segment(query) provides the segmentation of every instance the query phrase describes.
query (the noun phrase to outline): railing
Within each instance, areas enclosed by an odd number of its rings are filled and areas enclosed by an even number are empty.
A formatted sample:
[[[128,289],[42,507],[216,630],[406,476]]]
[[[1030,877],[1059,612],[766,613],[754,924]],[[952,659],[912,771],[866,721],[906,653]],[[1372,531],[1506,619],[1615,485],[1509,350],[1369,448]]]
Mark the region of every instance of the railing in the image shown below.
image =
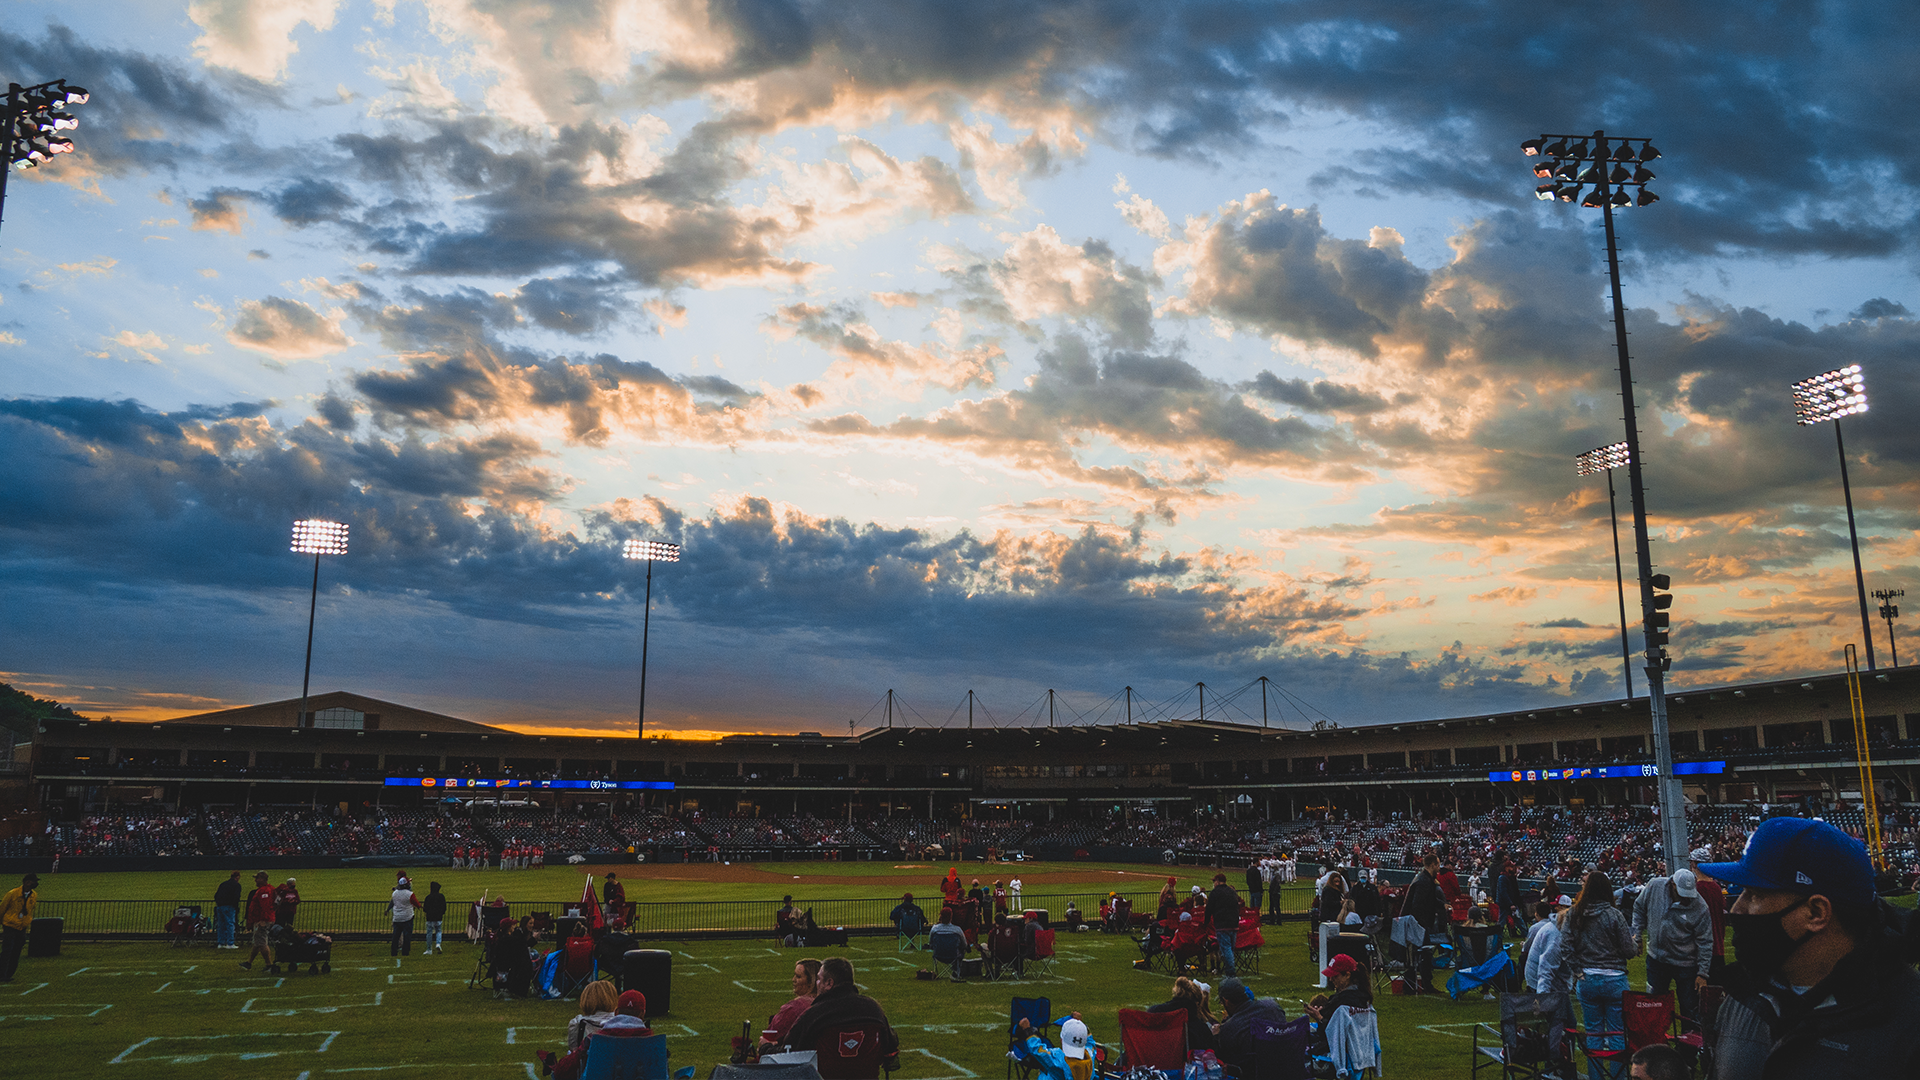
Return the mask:
[[[162,938],[178,907],[196,907],[211,921],[214,906],[205,900],[47,900],[38,903],[36,917],[64,919],[63,936],[68,939],[99,940]],[[636,902],[630,931],[637,936],[672,937],[772,935],[777,900],[742,900],[738,901]],[[294,927],[340,938],[380,939],[391,931],[390,905],[384,900],[305,900],[299,906]],[[811,909],[815,923],[823,927],[845,927],[857,933],[893,932],[888,916],[900,898],[795,899],[799,911]],[[1050,920],[1060,920],[1069,900],[1092,922],[1107,891],[1093,890],[1022,895],[1021,908],[1048,910]],[[489,920],[544,912],[558,919],[580,903],[576,897],[562,900],[518,901],[484,909]],[[453,936],[465,931],[472,900],[450,901],[442,931]],[[1156,892],[1122,892],[1138,911],[1153,911]],[[930,921],[937,919],[940,907],[938,895],[915,900]],[[423,925],[423,916],[416,914],[416,930]]]

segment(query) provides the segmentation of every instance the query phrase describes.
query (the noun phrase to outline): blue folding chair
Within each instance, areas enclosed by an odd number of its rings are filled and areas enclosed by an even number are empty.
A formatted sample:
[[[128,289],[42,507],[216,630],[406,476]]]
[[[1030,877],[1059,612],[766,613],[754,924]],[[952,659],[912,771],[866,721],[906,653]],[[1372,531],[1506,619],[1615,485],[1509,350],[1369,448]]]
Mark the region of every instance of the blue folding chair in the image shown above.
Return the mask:
[[[1008,1034],[1010,1041],[1015,1037],[1022,1019],[1029,1021],[1032,1033],[1052,1047],[1053,1043],[1046,1029],[1052,1025],[1050,998],[1026,998],[1018,996],[1011,998]],[[1011,1080],[1017,1070],[1021,1080],[1028,1080],[1035,1068],[1024,1060],[1009,1056],[1006,1076]]]
[[[1507,946],[1503,946],[1500,951],[1485,961],[1473,967],[1456,970],[1448,979],[1446,989],[1450,998],[1457,1000],[1462,994],[1491,983],[1496,990],[1510,989],[1513,980],[1514,968]]]
[[[596,1035],[589,1038],[586,1055],[580,1073],[580,1080],[670,1080],[669,1052],[664,1035],[656,1033],[642,1037],[619,1037]],[[694,1069],[690,1066],[670,1075],[673,1080],[682,1080],[693,1075]]]

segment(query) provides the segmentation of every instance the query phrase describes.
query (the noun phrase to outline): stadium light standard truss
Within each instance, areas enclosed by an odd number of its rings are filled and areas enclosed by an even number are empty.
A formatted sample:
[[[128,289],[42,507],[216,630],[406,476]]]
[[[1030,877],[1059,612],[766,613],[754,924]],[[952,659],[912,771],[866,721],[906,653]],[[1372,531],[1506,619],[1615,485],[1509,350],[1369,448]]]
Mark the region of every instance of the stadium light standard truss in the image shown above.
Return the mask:
[[[1844,443],[1840,421],[1842,417],[1868,412],[1868,403],[1861,366],[1856,364],[1829,371],[1794,383],[1791,388],[1796,412],[1796,422],[1803,427],[1829,421],[1833,422],[1838,451],[1868,671],[1877,670],[1867,597],[1859,550]]]
[[[1878,611],[1887,624],[1892,667],[1898,668],[1897,647],[1893,627],[1893,620],[1899,616],[1899,608],[1893,601],[1904,596],[1904,589],[1874,590],[1872,596],[1882,602]]]
[[[633,539],[625,542],[622,555],[629,560],[644,560],[647,566],[643,620],[642,658],[638,716],[637,737],[644,738],[644,720],[648,642],[650,623],[650,599],[652,567],[654,562],[679,562],[681,549],[679,545],[658,541]]]
[[[348,524],[324,519],[301,519],[293,522],[291,549],[293,553],[314,555],[314,560],[309,625],[300,704],[295,726],[306,726],[306,720],[317,598],[320,558],[324,555],[344,556],[348,552],[349,528]]]
[[[1577,474],[1584,477],[1598,473],[1607,477],[1614,559],[1616,566],[1616,584],[1622,645],[1623,671],[1626,698],[1631,700],[1633,696],[1630,645],[1624,600],[1623,568],[1619,541],[1616,492],[1611,470],[1629,464],[1630,454],[1626,442],[1615,442],[1575,456]]]
[[[1652,563],[1639,440],[1614,221],[1614,210],[1651,206],[1660,198],[1644,186],[1655,177],[1646,164],[1662,156],[1648,138],[1610,136],[1602,129],[1589,136],[1545,133],[1520,144],[1535,176],[1545,182],[1534,189],[1538,199],[1565,202],[1601,211],[1604,226],[1625,434],[1624,443],[1646,649],[1645,655],[1651,722],[1657,766],[1656,784],[1663,848],[1672,871],[1689,848],[1682,789],[1675,775],[1663,676],[1670,665],[1664,605],[1671,603],[1670,593],[1656,596],[1657,585]]]

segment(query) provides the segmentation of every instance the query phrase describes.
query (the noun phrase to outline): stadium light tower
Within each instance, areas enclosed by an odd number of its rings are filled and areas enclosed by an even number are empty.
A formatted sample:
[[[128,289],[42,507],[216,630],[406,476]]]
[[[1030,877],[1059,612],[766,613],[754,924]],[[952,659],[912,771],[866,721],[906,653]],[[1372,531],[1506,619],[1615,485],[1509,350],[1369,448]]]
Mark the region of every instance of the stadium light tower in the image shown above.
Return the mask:
[[[1868,412],[1868,404],[1861,367],[1856,364],[1826,372],[1792,384],[1792,392],[1798,425],[1809,426],[1829,420],[1833,422],[1838,450],[1868,670],[1873,671],[1876,667],[1867,596],[1861,564],[1844,444],[1840,422],[1841,417]]]
[[[680,546],[675,544],[648,540],[627,540],[624,546],[624,558],[631,560],[643,560],[647,563],[645,599],[643,605],[643,642],[637,737],[644,738],[644,720],[648,640],[650,624],[650,595],[652,566],[655,561],[678,562],[680,557]]]
[[[320,560],[321,555],[344,556],[348,550],[349,528],[347,524],[324,519],[301,519],[292,523],[291,552],[312,555],[314,559],[309,625],[301,699],[295,726],[303,726],[306,718],[309,688]]]
[[[9,83],[4,113],[0,113],[0,153],[0,211],[3,211],[8,174],[15,169],[24,170],[36,167],[59,154],[72,152],[73,141],[59,133],[77,128],[78,120],[62,109],[68,106],[85,104],[91,95],[83,88],[68,86],[63,79],[27,87]]]
[[[1634,697],[1631,670],[1630,643],[1624,603],[1623,569],[1619,542],[1615,486],[1611,473],[1612,469],[1628,464],[1629,458],[1626,442],[1617,442],[1582,453],[1576,457],[1577,474],[1581,476],[1603,473],[1607,476],[1614,557],[1616,565],[1616,581],[1623,659],[1623,672],[1627,699]]]
[[[1522,154],[1533,160],[1532,172],[1545,182],[1535,188],[1536,197],[1600,209],[1603,218],[1623,416],[1630,500],[1646,650],[1645,661],[1652,733],[1655,743],[1656,781],[1663,851],[1669,871],[1680,868],[1689,847],[1682,789],[1675,775],[1663,678],[1672,661],[1664,646],[1669,641],[1667,608],[1672,602],[1668,577],[1653,572],[1635,405],[1613,211],[1652,206],[1660,198],[1645,187],[1656,176],[1647,166],[1662,155],[1647,138],[1610,136],[1598,129],[1589,136],[1546,133],[1521,143]]]

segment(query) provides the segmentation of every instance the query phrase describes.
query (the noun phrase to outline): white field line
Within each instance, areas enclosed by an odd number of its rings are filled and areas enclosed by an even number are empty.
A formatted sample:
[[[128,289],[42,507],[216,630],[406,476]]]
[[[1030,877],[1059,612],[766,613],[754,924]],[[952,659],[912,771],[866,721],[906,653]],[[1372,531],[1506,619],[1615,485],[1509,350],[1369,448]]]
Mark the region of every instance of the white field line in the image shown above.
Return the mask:
[[[196,1036],[177,1036],[149,1037],[133,1044],[111,1059],[107,1064],[122,1064],[138,1062],[162,1062],[174,1064],[195,1064],[219,1057],[231,1057],[248,1060],[276,1057],[291,1053],[314,1054],[326,1052],[341,1031],[314,1031],[310,1032],[262,1032]],[[212,1050],[169,1053],[157,1047],[158,1052],[139,1057],[133,1056],[135,1052],[154,1044],[182,1043],[191,1046],[209,1045],[222,1040],[310,1039],[323,1036],[317,1046],[284,1050],[242,1050],[224,1051]]]

